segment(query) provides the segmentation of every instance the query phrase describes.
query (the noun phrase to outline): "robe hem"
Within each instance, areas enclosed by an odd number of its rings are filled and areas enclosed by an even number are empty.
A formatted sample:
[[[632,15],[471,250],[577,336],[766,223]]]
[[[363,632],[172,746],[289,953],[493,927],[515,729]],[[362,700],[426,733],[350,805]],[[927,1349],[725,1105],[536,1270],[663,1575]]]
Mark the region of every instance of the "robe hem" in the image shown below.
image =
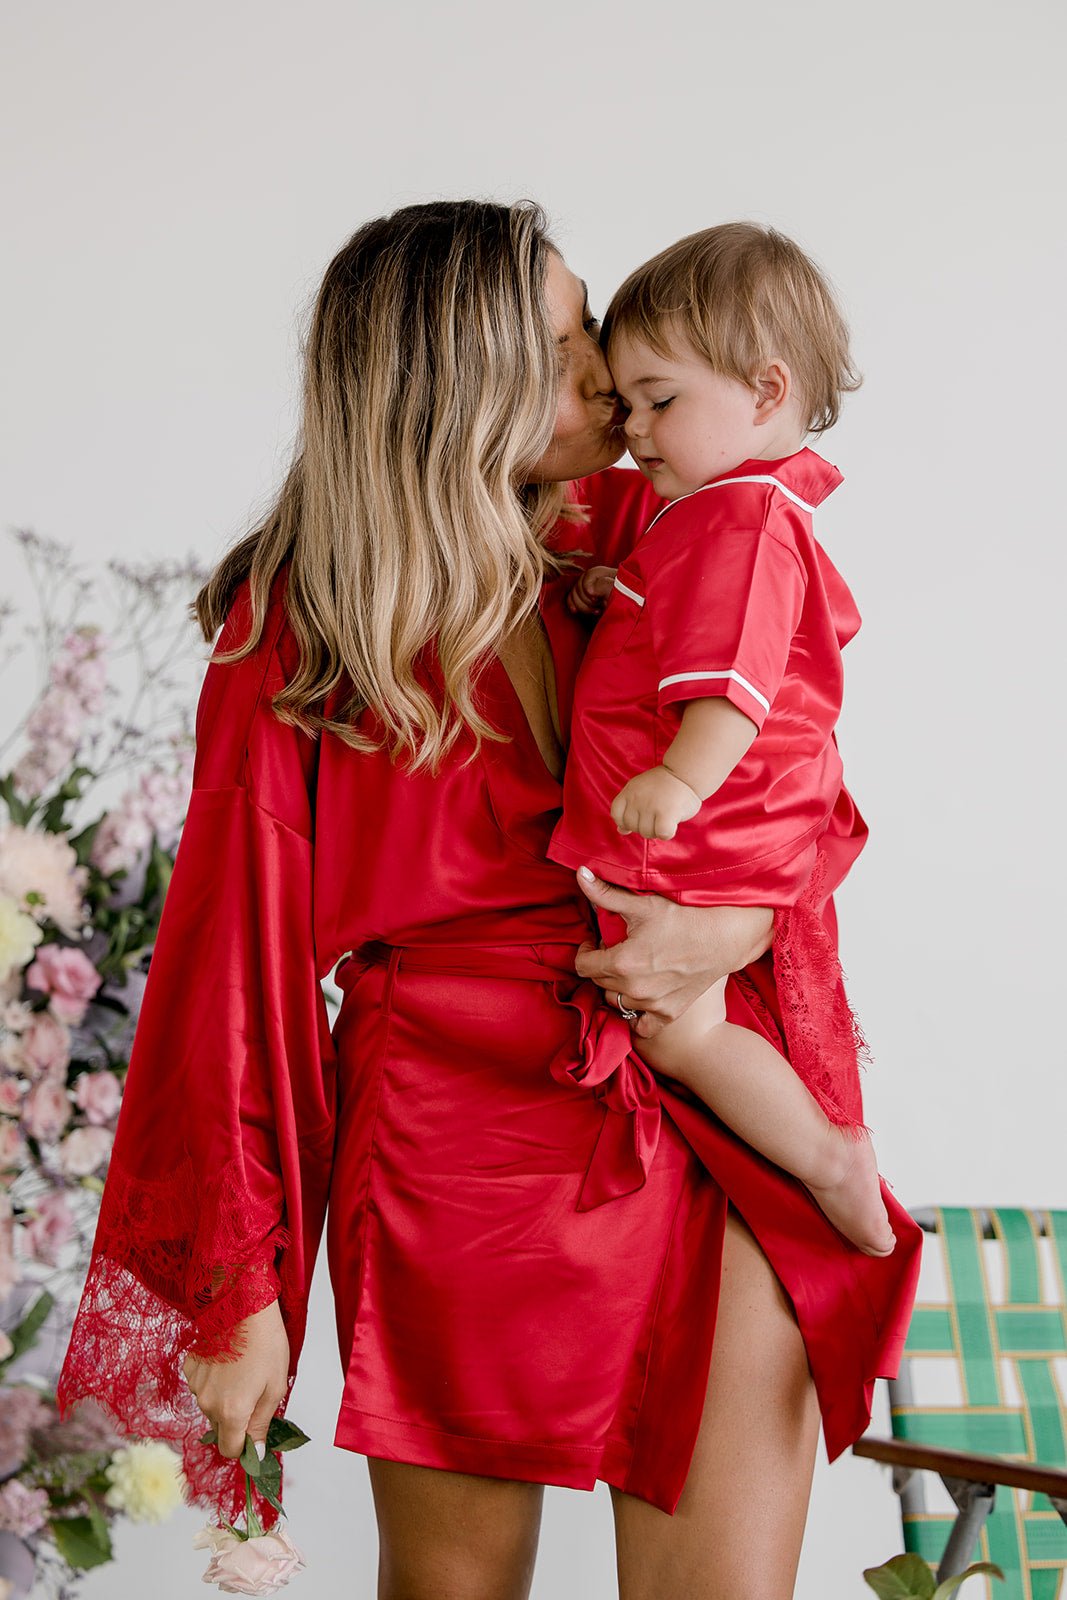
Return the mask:
[[[378,1459],[457,1472],[591,1492],[599,1481],[646,1500],[672,1515],[675,1506],[625,1486],[630,1449],[624,1441],[612,1436],[595,1445],[536,1443],[475,1437],[370,1414],[342,1403],[333,1440],[334,1446]]]

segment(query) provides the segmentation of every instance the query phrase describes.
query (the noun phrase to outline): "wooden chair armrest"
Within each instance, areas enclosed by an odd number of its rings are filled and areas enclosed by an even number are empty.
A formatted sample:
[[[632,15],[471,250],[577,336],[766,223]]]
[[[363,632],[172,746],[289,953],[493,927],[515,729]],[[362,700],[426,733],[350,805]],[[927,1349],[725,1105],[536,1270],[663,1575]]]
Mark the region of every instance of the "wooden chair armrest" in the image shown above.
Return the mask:
[[[987,1483],[1042,1493],[1055,1500],[1067,1500],[1067,1470],[1026,1463],[995,1456],[977,1455],[909,1441],[865,1436],[853,1445],[853,1454],[882,1462],[891,1466],[932,1471],[942,1476],[973,1482]]]

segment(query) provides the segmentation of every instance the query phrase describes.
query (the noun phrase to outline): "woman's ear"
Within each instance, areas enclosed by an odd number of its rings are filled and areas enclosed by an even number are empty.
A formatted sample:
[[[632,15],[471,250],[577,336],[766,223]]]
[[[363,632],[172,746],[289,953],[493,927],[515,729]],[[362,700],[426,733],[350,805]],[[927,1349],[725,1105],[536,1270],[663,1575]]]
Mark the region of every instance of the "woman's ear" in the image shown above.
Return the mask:
[[[792,395],[792,380],[790,371],[785,362],[775,357],[756,377],[753,384],[757,399],[753,420],[756,425],[763,425],[778,416]]]

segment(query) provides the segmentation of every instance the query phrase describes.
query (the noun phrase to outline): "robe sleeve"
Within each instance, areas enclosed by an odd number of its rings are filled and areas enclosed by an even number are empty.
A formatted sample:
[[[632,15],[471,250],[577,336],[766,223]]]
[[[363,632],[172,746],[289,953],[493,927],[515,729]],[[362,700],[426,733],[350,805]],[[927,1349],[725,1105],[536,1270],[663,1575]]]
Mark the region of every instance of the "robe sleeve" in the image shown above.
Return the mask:
[[[593,563],[600,565],[617,566],[629,553],[667,502],[657,494],[639,471],[613,467],[577,481],[574,487],[575,497],[587,510],[589,520],[582,532],[586,546],[591,548]]]
[[[108,1408],[124,1433],[167,1440],[181,1449],[189,1499],[233,1520],[244,1506],[244,1471],[197,1440],[207,1427],[181,1368],[188,1351],[220,1361],[239,1354],[238,1322],[278,1298],[290,1345],[290,1391],[304,1336],[309,1284],[324,1221],[334,1135],[335,1057],[315,953],[313,909],[313,824],[318,744],[274,717],[270,698],[286,682],[285,660],[293,639],[286,626],[283,569],[273,588],[265,629],[257,649],[236,664],[209,662],[198,705],[193,790],[149,968],[85,1285],[56,1392],[62,1416],[86,1394]],[[246,638],[252,610],[243,584],[223,625],[220,651]],[[265,1527],[277,1521],[277,1511],[256,1495],[256,1506]]]

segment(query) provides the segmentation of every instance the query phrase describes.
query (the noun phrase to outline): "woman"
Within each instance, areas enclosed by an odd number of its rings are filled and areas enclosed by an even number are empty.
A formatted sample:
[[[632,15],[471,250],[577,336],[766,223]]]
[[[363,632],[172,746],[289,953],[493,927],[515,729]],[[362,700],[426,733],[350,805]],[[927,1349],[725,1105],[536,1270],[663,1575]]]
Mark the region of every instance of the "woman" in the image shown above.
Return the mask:
[[[326,270],[308,342],[302,446],[272,516],[225,559],[197,601],[206,637],[224,628],[200,698],[194,794],[149,978],[90,1273],[60,1385],[61,1404],[94,1392],[135,1429],[180,1440],[195,1489],[238,1511],[232,1466],[195,1440],[208,1417],[230,1462],[286,1399],[302,1345],[307,1289],[324,1219],[345,1385],[334,1442],[367,1454],[381,1537],[381,1596],[509,1600],[529,1593],[543,1483],[613,1485],[622,1596],[782,1596],[792,1589],[821,1410],[832,1454],[863,1429],[874,1374],[896,1369],[916,1262],[907,1219],[893,1207],[900,1248],[889,1263],[850,1251],[801,1190],[631,1056],[623,1007],[650,1033],[722,974],[746,966],[731,1001],[737,1018],[775,1033],[765,914],[684,908],[592,884],[589,897],[628,916],[630,938],[609,952],[591,946],[588,908],[570,875],[543,855],[558,809],[570,694],[586,636],[565,605],[568,549],[608,562],[641,532],[652,506],[637,476],[601,472],[621,451],[612,386],[581,285],[548,242],[538,209],[460,202],[410,208],[360,229]],[[337,964],[344,1001],[331,1038],[318,981]],[[576,480],[589,517],[564,506],[563,484]]]

